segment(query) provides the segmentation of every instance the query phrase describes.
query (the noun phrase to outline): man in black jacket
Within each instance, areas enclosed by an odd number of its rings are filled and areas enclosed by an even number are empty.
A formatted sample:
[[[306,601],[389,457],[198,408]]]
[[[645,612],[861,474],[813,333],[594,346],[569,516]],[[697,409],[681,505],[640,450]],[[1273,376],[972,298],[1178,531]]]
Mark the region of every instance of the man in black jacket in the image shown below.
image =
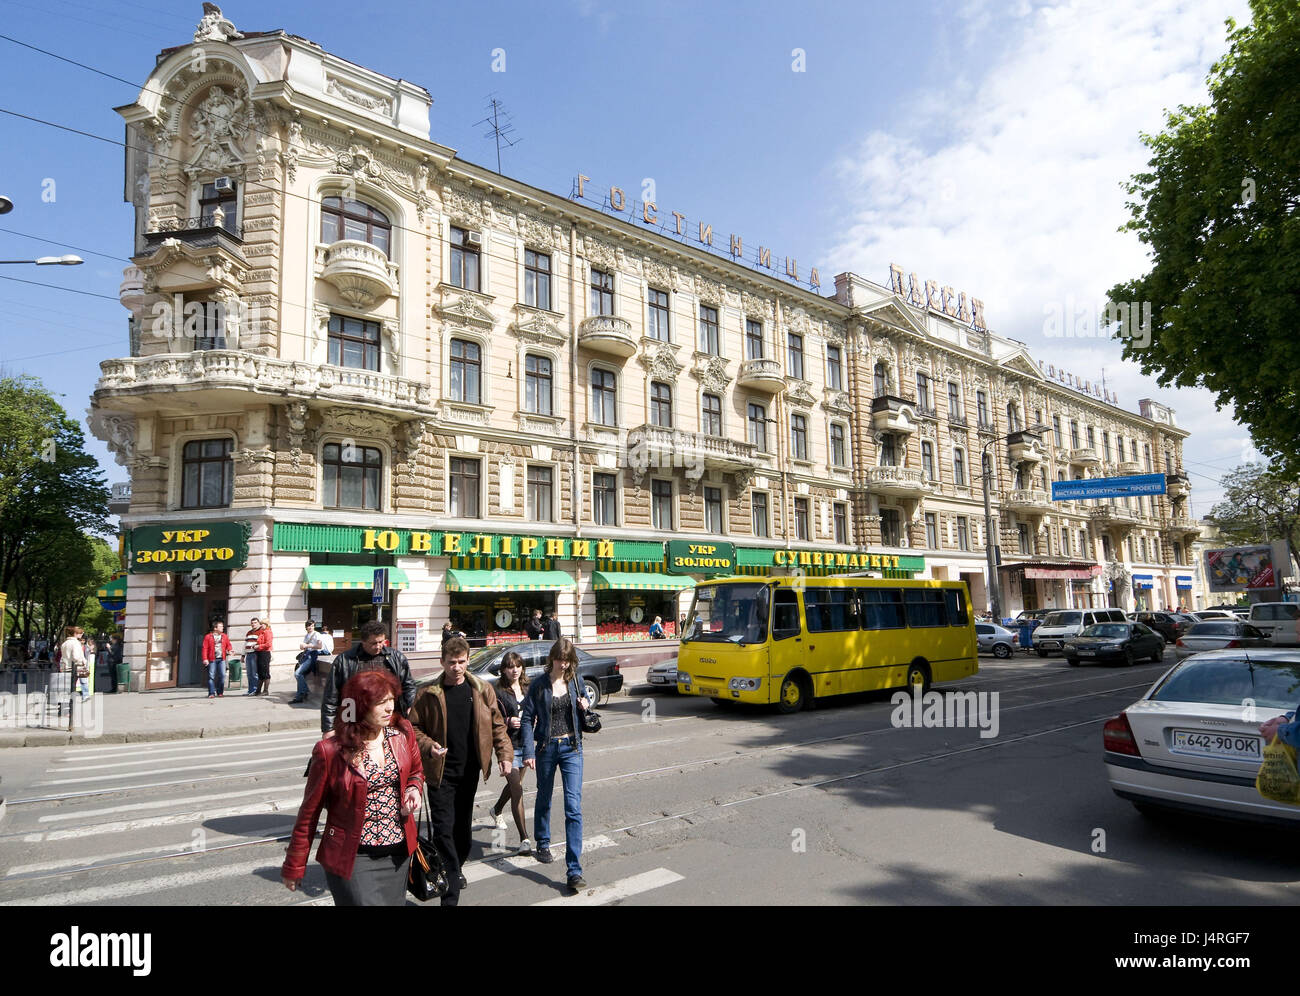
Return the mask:
[[[387,669],[397,677],[401,685],[402,695],[395,707],[405,719],[414,701],[416,690],[408,662],[402,653],[386,646],[387,628],[383,622],[372,621],[365,624],[360,630],[360,642],[348,651],[335,657],[323,692],[321,712],[321,727],[324,735],[332,737],[335,717],[342,688],[348,679],[361,670]]]
[[[558,621],[556,612],[553,609],[546,620],[545,625],[544,638],[552,641],[560,639],[562,634],[560,625]]]

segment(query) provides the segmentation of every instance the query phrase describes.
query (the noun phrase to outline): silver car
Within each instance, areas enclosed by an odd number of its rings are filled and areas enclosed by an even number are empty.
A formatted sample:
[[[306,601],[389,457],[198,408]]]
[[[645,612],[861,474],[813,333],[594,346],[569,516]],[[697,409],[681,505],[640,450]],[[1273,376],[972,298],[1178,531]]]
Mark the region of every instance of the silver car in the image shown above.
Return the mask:
[[[990,653],[999,658],[1009,658],[1018,646],[1019,634],[995,624],[985,623],[976,623],[975,627],[979,653]]]
[[[1300,824],[1300,808],[1266,799],[1255,789],[1255,779],[1262,762],[1263,740],[1258,729],[1263,722],[1296,709],[1300,698],[1300,651],[1265,649],[1209,651],[1183,660],[1164,674],[1140,700],[1103,725],[1104,759],[1112,791],[1144,812],[1171,809],[1197,814],[1262,821],[1293,826]]]
[[[1270,646],[1269,638],[1260,630],[1246,623],[1235,621],[1212,621],[1198,623],[1185,632],[1175,643],[1175,654],[1179,660],[1190,655],[1212,650],[1244,648],[1258,648]]]
[[[677,661],[675,657],[655,664],[649,667],[646,674],[646,681],[650,684],[658,686],[666,686],[676,690],[677,680]]]

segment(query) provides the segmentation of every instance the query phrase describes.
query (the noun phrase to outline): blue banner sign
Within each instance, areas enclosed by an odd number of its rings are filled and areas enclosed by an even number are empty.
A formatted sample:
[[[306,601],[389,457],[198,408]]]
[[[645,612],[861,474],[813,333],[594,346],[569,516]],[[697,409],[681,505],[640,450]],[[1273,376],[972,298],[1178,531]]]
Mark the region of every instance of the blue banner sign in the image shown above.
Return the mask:
[[[1051,483],[1051,497],[1053,501],[1151,495],[1162,495],[1166,493],[1166,480],[1164,474],[1149,474],[1119,477],[1086,479],[1067,481],[1056,481]]]

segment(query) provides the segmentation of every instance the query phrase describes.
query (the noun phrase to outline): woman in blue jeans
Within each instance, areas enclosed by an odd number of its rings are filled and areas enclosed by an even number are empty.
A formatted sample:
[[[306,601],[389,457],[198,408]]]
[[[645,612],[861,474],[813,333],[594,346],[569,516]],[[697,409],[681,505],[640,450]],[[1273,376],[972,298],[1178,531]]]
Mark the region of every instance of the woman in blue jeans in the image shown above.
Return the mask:
[[[521,725],[524,765],[536,771],[537,787],[534,816],[537,860],[549,864],[553,859],[550,849],[550,813],[555,772],[559,769],[562,779],[565,816],[567,883],[570,890],[576,892],[586,888],[580,862],[583,832],[581,806],[583,765],[581,713],[590,707],[590,701],[581,697],[582,685],[577,679],[577,649],[569,638],[560,637],[551,648],[548,673],[530,686],[522,708]]]

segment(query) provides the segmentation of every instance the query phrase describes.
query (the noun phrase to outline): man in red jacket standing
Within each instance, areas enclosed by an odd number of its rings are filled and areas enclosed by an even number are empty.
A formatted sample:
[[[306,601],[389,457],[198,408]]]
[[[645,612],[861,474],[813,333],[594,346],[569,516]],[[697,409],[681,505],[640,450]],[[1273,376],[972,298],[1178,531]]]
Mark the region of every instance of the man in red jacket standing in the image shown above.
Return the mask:
[[[268,623],[264,622],[257,633],[257,656],[258,678],[259,685],[257,695],[268,695],[269,688],[272,642],[272,632]]]
[[[203,662],[208,674],[209,698],[223,697],[226,678],[226,663],[232,652],[232,646],[228,637],[224,632],[224,622],[215,619],[212,624],[212,631],[204,637],[202,653]]]

